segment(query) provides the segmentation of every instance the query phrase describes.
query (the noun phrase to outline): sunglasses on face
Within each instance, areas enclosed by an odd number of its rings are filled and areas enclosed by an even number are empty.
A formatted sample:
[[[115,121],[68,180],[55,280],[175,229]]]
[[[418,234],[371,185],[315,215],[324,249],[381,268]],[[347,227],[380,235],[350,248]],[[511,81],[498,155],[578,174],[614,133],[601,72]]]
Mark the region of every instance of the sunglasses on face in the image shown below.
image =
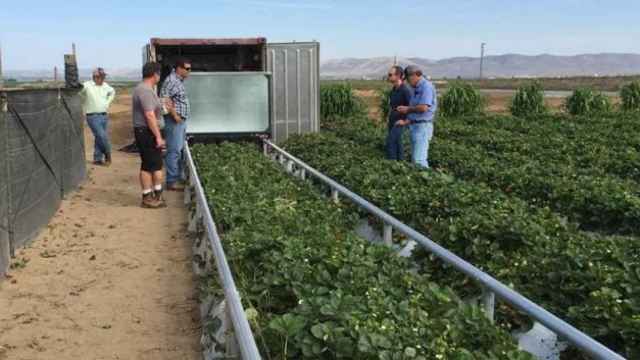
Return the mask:
[[[187,71],[191,71],[193,69],[190,67],[183,67],[183,69]]]

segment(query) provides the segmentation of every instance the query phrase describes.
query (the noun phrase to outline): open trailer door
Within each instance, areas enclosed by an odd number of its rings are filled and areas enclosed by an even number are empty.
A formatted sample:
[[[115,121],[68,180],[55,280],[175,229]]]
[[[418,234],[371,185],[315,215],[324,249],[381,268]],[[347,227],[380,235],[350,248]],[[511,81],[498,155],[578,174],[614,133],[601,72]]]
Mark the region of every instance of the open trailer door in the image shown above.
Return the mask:
[[[319,101],[319,43],[314,42],[306,43],[273,43],[267,44],[267,71],[271,73],[272,101],[272,120],[271,135],[276,143],[283,141],[293,134],[301,134],[319,131],[320,106]]]

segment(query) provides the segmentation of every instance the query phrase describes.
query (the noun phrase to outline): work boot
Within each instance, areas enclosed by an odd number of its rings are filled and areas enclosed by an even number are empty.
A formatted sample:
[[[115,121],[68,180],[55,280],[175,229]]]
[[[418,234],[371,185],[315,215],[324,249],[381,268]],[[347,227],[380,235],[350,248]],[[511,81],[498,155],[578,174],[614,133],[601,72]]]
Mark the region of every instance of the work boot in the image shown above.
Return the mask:
[[[185,187],[184,184],[183,184],[179,182],[174,182],[176,183],[167,184],[166,189],[168,191],[173,191],[180,192],[184,191]]]
[[[158,190],[160,191],[155,191],[153,192],[154,198],[160,205],[159,207],[164,208],[168,207],[167,206],[166,202],[163,196],[163,190]]]
[[[106,154],[105,157],[104,166],[109,167],[111,165],[112,161],[111,154]]]
[[[159,201],[155,199],[154,193],[153,192],[148,194],[143,194],[142,198],[141,207],[146,208],[152,209],[156,209],[161,207],[161,205]]]

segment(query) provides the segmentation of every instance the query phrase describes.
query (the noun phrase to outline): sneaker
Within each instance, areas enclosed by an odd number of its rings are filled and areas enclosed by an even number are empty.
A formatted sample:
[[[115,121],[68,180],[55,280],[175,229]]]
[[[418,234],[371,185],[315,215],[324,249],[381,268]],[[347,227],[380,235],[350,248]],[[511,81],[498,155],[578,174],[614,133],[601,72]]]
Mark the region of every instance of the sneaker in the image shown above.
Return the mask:
[[[185,187],[184,185],[178,182],[175,183],[167,184],[166,189],[168,191],[173,191],[180,192],[184,191]]]
[[[109,167],[112,163],[111,154],[107,154],[106,156],[105,154],[105,160],[103,164],[105,165],[103,166]]]
[[[145,208],[156,209],[161,207],[161,203],[155,199],[153,192],[148,194],[142,196],[141,208]]]

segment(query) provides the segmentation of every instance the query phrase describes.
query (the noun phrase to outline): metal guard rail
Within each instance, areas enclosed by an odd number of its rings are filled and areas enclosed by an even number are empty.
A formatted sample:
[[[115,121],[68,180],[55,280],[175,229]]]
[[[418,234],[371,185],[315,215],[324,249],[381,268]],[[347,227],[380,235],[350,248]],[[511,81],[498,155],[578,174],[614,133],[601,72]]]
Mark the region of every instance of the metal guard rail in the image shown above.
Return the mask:
[[[188,145],[187,143],[185,151],[189,174],[195,191],[196,205],[202,208],[203,221],[215,259],[217,269],[226,300],[231,321],[233,325],[235,337],[238,343],[242,357],[242,359],[261,359],[257,346],[237,290],[224,250],[203,189]]]
[[[330,187],[332,191],[331,196],[334,201],[338,201],[338,194],[341,194],[363,209],[376,216],[384,222],[385,226],[384,234],[385,242],[390,243],[392,228],[396,230],[417,242],[439,258],[476,281],[485,289],[483,296],[483,306],[488,317],[493,321],[493,316],[496,296],[517,309],[525,313],[557,334],[580,350],[597,359],[608,360],[626,360],[621,356],[528,299],[433,241],[348,189],[305,163],[268,140],[263,140],[264,154],[268,154],[269,149],[273,149],[290,162],[302,169],[301,178],[305,178],[307,172]]]

